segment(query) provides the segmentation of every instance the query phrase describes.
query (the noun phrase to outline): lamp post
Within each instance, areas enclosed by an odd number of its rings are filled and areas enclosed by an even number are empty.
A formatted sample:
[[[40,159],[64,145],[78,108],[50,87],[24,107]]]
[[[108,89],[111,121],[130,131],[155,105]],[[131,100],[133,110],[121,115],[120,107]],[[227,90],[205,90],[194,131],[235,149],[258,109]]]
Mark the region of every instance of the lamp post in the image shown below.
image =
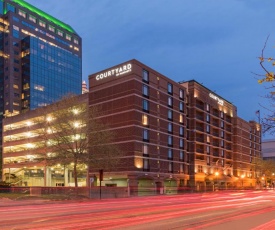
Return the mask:
[[[274,177],[275,173],[272,173],[272,187],[274,191],[274,189],[275,184]]]
[[[243,180],[245,176],[246,175],[241,175],[241,181],[242,185],[241,183],[242,187],[243,189]]]
[[[262,179],[262,185],[265,185],[265,177],[264,176],[260,179]]]
[[[215,172],[215,177],[216,181],[215,179],[217,186],[218,189],[218,178],[219,172]]]

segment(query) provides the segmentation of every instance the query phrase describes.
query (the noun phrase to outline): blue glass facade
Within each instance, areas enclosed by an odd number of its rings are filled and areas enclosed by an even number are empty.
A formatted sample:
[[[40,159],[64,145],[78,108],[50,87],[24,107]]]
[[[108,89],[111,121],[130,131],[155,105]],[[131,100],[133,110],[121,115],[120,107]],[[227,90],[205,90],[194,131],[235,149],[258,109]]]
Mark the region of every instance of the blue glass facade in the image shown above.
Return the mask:
[[[49,44],[35,37],[30,37],[30,36],[23,39],[22,43],[22,47],[23,85],[24,92],[23,107],[26,108],[32,109],[50,104],[60,99],[64,96],[70,93],[76,94],[80,94],[81,90],[81,67],[81,58],[66,50]]]

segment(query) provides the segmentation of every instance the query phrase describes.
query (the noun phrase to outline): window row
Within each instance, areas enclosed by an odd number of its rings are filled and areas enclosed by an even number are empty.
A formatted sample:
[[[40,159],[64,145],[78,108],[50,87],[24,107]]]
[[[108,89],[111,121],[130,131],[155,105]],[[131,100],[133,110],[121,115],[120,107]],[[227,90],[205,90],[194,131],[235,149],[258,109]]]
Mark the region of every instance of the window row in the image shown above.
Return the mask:
[[[142,76],[142,80],[147,83],[149,83],[149,71],[148,71],[144,69],[143,68]],[[171,83],[167,83],[167,93],[171,95],[173,94],[173,85]],[[184,98],[184,91],[183,89],[179,89],[179,98],[183,100]]]
[[[65,33],[59,29],[57,29],[53,26],[52,25],[48,25],[48,30],[55,33],[60,36],[62,37],[66,36],[65,37],[68,41],[72,41],[72,36],[66,33]],[[38,23],[39,26],[46,28],[46,22],[40,19],[38,19],[34,16],[29,14],[28,17],[29,21],[33,22],[34,23]],[[24,18],[27,18],[27,13],[24,11],[20,9],[18,11],[18,15],[19,15]],[[76,44],[79,44],[79,42],[78,38],[73,38],[73,42]]]

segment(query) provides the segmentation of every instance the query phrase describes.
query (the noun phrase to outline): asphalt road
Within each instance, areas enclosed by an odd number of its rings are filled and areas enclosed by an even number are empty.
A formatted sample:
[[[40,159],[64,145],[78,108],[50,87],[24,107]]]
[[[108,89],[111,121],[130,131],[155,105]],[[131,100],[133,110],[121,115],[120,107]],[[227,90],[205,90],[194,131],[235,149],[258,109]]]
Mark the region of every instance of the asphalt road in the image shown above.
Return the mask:
[[[244,230],[248,229],[259,230],[270,230],[275,229],[275,191],[271,190],[264,191],[251,191],[221,192],[198,194],[190,194],[170,196],[137,197],[133,198],[117,199],[110,199],[93,201],[73,202],[48,202],[36,201],[20,202],[0,200],[0,230],[13,229],[31,229],[40,230],[73,229],[79,230],[83,229],[102,230],[113,229],[126,230],[143,230],[190,229],[225,230],[229,229],[238,230]]]

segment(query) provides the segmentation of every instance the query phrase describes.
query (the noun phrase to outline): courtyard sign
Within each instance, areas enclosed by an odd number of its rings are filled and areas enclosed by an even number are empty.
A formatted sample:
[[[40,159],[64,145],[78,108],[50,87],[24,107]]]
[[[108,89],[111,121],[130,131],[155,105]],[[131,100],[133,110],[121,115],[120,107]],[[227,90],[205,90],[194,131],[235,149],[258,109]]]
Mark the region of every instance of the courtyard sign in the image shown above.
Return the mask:
[[[217,101],[218,103],[219,104],[223,106],[224,105],[224,101],[218,97],[211,93],[209,93],[209,97],[210,97]]]
[[[124,65],[110,70],[99,74],[96,76],[96,80],[100,80],[111,76],[119,76],[125,74],[129,72],[131,72],[132,69],[132,65],[129,63]]]

